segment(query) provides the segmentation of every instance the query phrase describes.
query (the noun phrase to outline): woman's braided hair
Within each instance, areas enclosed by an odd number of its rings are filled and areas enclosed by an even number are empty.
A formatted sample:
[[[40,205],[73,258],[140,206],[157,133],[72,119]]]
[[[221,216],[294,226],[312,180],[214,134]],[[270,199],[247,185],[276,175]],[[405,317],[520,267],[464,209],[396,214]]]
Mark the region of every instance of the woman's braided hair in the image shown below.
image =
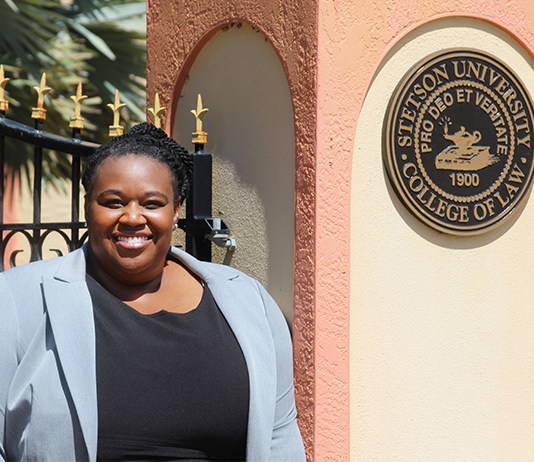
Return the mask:
[[[131,154],[144,156],[158,160],[168,166],[172,174],[173,180],[173,189],[175,200],[179,197],[182,204],[185,199],[190,187],[192,172],[192,159],[188,151],[171,138],[161,129],[157,128],[153,125],[145,122],[134,126],[125,134],[114,138],[106,144],[99,147],[87,160],[82,179],[82,183],[87,193],[90,194],[93,182],[97,174],[98,167],[108,158],[122,156]]]

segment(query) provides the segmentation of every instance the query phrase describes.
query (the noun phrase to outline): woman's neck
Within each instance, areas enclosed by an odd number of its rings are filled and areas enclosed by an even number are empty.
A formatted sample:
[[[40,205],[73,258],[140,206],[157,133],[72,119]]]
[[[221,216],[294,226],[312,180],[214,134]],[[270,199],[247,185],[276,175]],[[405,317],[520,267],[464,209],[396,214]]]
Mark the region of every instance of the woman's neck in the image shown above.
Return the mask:
[[[87,253],[87,273],[113,295],[120,300],[124,302],[129,302],[137,300],[145,295],[157,293],[161,288],[163,277],[163,270],[155,276],[147,280],[142,280],[138,277],[134,277],[130,280],[122,280],[115,277],[107,272],[102,268],[89,250]]]
[[[149,314],[163,310],[178,313],[186,313],[196,308],[200,302],[204,290],[202,281],[181,263],[171,260],[167,260],[160,273],[156,277],[146,281],[134,282],[117,280],[100,266],[88,252],[87,269],[88,274],[100,283],[109,292],[117,298],[143,314]]]

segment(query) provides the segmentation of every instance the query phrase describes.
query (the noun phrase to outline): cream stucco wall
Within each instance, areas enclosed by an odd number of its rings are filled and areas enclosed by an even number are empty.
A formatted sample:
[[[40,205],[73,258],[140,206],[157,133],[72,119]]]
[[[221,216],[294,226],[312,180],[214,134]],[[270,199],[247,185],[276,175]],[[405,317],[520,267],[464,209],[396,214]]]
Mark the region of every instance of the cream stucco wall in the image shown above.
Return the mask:
[[[513,218],[497,229],[476,237],[456,237],[433,231],[414,218],[399,201],[386,176],[382,161],[382,123],[390,96],[405,73],[421,59],[438,50],[451,47],[475,48],[496,55],[518,74],[527,88],[534,89],[533,59],[508,34],[486,22],[464,18],[448,18],[426,24],[407,35],[390,50],[377,70],[362,107],[355,138],[352,167],[351,218],[351,334],[350,338],[351,370],[351,461],[534,461],[534,313],[532,299],[534,204],[529,196]]]
[[[260,280],[279,305],[290,322],[293,310],[293,282],[295,143],[292,106],[286,77],[278,56],[263,34],[246,23],[239,23],[219,31],[202,49],[188,73],[174,116],[173,138],[192,151],[191,134],[195,129],[195,120],[190,110],[196,107],[198,93],[202,95],[203,104],[210,110],[204,117],[203,129],[208,132],[208,143],[204,149],[213,155],[213,216],[223,218],[231,229],[231,235],[237,240],[237,247],[231,259],[231,265]],[[213,245],[213,261],[220,263],[224,261],[226,251]]]

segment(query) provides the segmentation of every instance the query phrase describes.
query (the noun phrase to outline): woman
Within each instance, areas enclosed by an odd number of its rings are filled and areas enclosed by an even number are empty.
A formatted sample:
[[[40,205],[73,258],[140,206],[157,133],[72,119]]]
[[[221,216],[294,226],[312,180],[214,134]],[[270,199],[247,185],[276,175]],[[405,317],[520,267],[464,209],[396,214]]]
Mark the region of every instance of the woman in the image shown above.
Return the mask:
[[[187,153],[161,130],[147,124],[141,124],[97,150],[88,161],[82,181],[86,189],[85,210],[89,234],[88,244],[64,257],[24,265],[0,274],[0,460],[191,460],[304,461],[305,457],[296,418],[293,390],[291,346],[288,329],[278,307],[258,282],[229,267],[200,262],[169,244],[189,183],[191,161]]]

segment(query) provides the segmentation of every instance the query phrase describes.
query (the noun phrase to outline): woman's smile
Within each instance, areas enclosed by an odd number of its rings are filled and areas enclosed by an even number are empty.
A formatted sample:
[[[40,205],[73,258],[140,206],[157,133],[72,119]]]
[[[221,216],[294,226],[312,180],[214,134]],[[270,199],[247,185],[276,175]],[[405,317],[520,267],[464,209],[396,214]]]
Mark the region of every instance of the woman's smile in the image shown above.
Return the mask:
[[[145,247],[149,244],[149,238],[146,236],[127,236],[121,235],[114,238],[116,239],[117,245],[125,249],[141,249]]]

